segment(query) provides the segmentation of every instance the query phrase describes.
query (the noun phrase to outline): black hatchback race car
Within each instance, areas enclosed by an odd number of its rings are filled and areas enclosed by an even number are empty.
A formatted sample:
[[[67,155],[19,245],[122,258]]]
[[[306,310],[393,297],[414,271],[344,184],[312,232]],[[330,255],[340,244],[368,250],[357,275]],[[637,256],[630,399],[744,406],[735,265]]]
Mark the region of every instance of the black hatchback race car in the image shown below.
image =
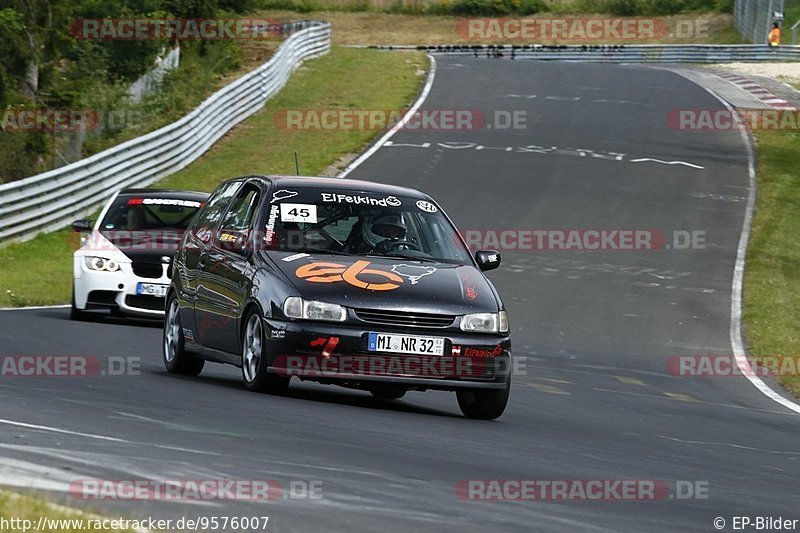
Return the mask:
[[[231,180],[220,185],[189,226],[176,254],[172,282],[167,295],[162,357],[169,372],[197,375],[207,360],[240,366],[247,389],[277,393],[285,392],[292,377],[365,390],[382,399],[398,399],[410,390],[455,390],[461,411],[470,418],[491,419],[501,416],[507,404],[511,381],[511,355],[508,319],[501,297],[482,272],[498,267],[501,258],[496,251],[477,251],[473,257],[455,227],[434,200],[417,190],[366,182],[328,178],[253,176]]]

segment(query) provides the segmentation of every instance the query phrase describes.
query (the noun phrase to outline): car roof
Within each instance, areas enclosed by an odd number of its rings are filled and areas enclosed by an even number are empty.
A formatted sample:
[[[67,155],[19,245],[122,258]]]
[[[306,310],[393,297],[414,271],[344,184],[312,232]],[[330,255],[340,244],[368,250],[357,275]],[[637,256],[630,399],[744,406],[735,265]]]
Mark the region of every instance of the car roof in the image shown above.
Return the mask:
[[[342,191],[365,192],[383,195],[401,196],[418,199],[429,199],[429,196],[415,189],[410,188],[367,181],[326,177],[270,175],[268,176],[256,176],[272,182],[278,187],[284,187],[300,189],[329,189],[333,191]]]
[[[205,201],[210,194],[196,191],[176,190],[168,190],[135,188],[122,190],[118,196],[134,196],[144,198],[155,198],[174,199]]]

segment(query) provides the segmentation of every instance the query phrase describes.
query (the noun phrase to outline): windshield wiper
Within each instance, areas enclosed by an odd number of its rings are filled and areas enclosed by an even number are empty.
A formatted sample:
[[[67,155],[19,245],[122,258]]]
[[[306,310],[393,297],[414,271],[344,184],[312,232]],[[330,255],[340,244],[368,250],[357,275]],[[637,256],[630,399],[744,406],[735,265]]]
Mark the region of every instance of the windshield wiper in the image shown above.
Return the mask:
[[[315,253],[320,254],[339,255],[352,256],[361,254],[356,254],[348,252],[319,248],[303,248],[305,249],[289,250],[274,250],[277,251],[289,252],[300,253]]]
[[[377,257],[396,258],[405,259],[411,261],[416,261],[430,263],[439,263],[443,261],[428,257],[422,257],[405,255],[397,253],[391,253],[379,254],[371,253],[369,254],[365,254],[369,257]]]

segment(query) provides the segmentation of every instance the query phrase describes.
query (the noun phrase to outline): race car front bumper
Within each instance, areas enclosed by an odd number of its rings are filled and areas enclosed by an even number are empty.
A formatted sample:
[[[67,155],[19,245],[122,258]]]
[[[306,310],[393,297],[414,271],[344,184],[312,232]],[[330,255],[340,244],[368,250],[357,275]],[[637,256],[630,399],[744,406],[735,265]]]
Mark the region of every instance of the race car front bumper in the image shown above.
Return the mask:
[[[131,263],[121,263],[118,271],[112,272],[91,270],[86,266],[82,257],[76,257],[74,268],[74,305],[79,310],[109,310],[129,315],[156,318],[164,316],[165,297],[161,296],[140,293],[139,289],[140,285],[149,286],[160,286],[169,287],[170,279],[167,275],[166,265],[160,278],[146,278],[138,276],[133,272]]]
[[[372,325],[357,325],[263,319],[270,357],[269,372],[289,377],[297,377],[301,379],[364,388],[385,384],[416,390],[504,389],[512,372],[511,344],[509,335],[468,334],[460,331],[444,330],[411,330]],[[368,339],[371,332],[406,335],[445,337],[444,355],[425,355],[381,352],[368,350]]]

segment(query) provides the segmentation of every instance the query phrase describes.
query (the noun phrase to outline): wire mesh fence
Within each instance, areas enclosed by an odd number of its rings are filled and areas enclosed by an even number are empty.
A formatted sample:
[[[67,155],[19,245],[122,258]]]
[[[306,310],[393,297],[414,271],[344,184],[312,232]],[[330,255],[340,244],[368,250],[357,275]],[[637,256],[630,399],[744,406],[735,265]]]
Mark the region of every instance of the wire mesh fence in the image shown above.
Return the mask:
[[[760,44],[768,44],[768,36],[775,22],[782,26],[784,7],[784,0],[736,0],[734,8],[734,24],[743,37],[753,43]]]

